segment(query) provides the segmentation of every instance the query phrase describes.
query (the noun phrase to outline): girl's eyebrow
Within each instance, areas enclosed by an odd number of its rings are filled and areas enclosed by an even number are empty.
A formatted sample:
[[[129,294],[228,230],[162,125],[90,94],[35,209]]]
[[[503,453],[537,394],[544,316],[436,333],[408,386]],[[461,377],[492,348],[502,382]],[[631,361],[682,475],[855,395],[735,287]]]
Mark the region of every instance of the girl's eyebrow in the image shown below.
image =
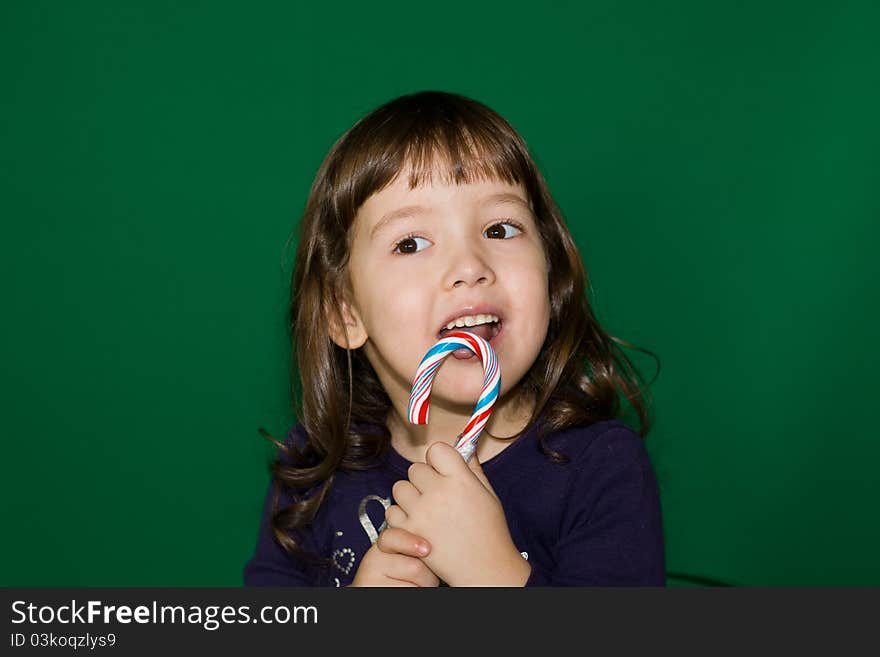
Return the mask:
[[[385,214],[373,227],[370,232],[370,240],[372,240],[379,231],[392,222],[399,219],[410,218],[422,214],[429,213],[430,209],[424,206],[416,205],[402,207]]]
[[[370,232],[370,240],[372,240],[378,232],[395,220],[410,218],[423,214],[430,213],[430,208],[419,205],[410,205],[393,210],[385,214],[373,227]],[[528,202],[524,200],[521,196],[511,193],[503,192],[489,195],[485,197],[480,201],[480,205],[485,207],[489,205],[496,204],[509,203],[519,205],[531,212],[531,208]]]
[[[488,196],[483,199],[481,203],[484,206],[492,204],[505,203],[509,203],[518,204],[531,211],[531,207],[527,201],[517,194],[509,193],[497,193]]]

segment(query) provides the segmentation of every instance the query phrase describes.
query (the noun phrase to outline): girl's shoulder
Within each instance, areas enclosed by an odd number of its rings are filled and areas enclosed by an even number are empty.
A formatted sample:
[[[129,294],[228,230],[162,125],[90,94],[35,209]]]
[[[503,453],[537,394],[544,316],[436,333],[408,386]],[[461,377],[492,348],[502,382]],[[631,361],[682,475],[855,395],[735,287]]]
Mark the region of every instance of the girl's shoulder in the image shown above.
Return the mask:
[[[294,446],[299,449],[303,449],[309,439],[307,433],[301,422],[295,422],[288,430],[285,436],[284,443],[287,446]]]
[[[282,443],[284,447],[278,448],[277,457],[280,462],[286,466],[303,467],[309,467],[317,464],[317,456],[310,447],[308,434],[301,422],[297,422],[289,428]]]
[[[547,445],[556,451],[563,453],[570,458],[572,463],[582,463],[611,459],[618,461],[622,459],[641,461],[647,457],[644,439],[632,428],[616,417],[586,425],[576,426],[550,433],[546,439]]]
[[[306,499],[317,493],[323,483],[324,478],[309,471],[319,465],[321,460],[309,443],[308,435],[301,423],[298,422],[288,429],[280,447],[276,450],[274,472],[274,478],[281,486],[283,497],[286,504]]]

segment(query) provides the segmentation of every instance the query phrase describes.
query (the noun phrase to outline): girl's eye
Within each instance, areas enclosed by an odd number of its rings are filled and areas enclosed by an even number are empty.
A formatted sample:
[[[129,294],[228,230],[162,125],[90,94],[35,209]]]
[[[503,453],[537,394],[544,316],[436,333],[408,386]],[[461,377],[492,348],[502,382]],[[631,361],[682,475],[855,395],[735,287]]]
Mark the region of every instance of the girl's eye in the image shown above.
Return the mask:
[[[409,235],[399,241],[394,246],[394,253],[404,254],[403,255],[415,253],[420,251],[417,241],[420,240],[429,243],[427,239],[414,235]]]
[[[516,222],[508,220],[494,224],[484,231],[484,235],[492,239],[509,239],[523,233],[523,227]],[[419,248],[419,241],[426,243],[426,245],[430,245],[430,241],[424,238],[414,234],[409,234],[394,244],[393,253],[403,255],[413,254],[422,251],[425,247]]]
[[[487,229],[484,234],[488,237],[494,239],[508,239],[522,233],[522,227],[514,222],[510,221],[495,223]]]

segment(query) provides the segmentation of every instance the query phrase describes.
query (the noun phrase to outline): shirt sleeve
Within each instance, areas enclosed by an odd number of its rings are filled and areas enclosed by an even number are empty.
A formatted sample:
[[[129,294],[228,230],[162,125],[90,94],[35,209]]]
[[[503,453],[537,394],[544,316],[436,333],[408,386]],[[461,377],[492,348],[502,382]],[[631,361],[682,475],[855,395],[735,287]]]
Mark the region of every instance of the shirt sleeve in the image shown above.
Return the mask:
[[[274,493],[274,482],[270,481],[264,501],[256,545],[253,555],[244,566],[243,577],[245,586],[316,586],[318,574],[312,564],[295,558],[285,551],[276,539],[272,527],[272,504]],[[309,527],[296,532],[302,546],[307,552],[316,553],[316,548],[314,538]],[[288,506],[294,501],[290,491],[281,490],[278,509]],[[290,445],[295,435],[295,427],[289,433],[285,443]],[[286,462],[284,455],[279,450],[279,456]]]
[[[641,437],[629,428],[622,426],[610,429],[589,443],[582,454],[572,462],[573,470],[568,487],[566,508],[563,512],[555,566],[551,573],[534,567],[525,586],[665,586],[665,560],[659,487]]]

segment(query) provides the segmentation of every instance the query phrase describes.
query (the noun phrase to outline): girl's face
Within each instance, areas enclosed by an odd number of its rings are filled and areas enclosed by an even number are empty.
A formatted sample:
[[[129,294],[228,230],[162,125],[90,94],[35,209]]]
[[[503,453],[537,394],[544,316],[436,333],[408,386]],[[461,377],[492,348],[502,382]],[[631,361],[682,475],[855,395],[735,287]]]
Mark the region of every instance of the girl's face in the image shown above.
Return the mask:
[[[411,387],[419,362],[450,322],[459,318],[490,315],[501,320],[491,326],[456,329],[476,332],[488,337],[498,356],[502,374],[501,398],[516,386],[536,359],[547,335],[550,313],[548,265],[532,211],[522,185],[510,185],[502,181],[484,181],[460,185],[428,182],[410,191],[407,170],[384,189],[370,197],[358,211],[352,230],[349,268],[354,299],[348,331],[352,349],[361,346],[399,412],[405,415]],[[483,367],[475,356],[463,360],[449,355],[439,369],[433,384],[431,403],[470,415],[482,387]],[[344,338],[334,340],[344,348]]]

